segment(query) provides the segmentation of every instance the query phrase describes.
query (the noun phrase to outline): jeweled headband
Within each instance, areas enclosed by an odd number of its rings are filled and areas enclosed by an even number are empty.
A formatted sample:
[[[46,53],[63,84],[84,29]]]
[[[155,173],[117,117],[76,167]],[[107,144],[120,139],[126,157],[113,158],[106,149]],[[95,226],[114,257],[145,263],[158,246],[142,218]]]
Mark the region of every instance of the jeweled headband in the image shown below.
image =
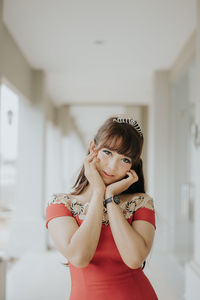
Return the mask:
[[[114,122],[122,123],[126,123],[130,124],[137,130],[141,137],[142,135],[143,137],[142,131],[139,125],[136,120],[132,120],[134,119],[129,117],[124,118],[116,117],[118,118],[114,118],[113,121]]]

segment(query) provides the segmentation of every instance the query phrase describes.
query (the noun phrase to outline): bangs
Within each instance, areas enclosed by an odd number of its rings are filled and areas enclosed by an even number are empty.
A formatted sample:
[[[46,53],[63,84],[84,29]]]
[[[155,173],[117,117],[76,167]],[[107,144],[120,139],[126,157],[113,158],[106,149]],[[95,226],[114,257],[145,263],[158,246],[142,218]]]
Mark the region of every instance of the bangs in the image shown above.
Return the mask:
[[[131,137],[129,132],[124,130],[119,131],[118,127],[117,130],[112,130],[112,131],[102,135],[99,144],[97,148],[99,149],[103,148],[107,148],[113,151],[115,151],[119,154],[127,156],[135,160],[138,156],[138,151],[140,151],[139,146],[136,140],[132,138]]]

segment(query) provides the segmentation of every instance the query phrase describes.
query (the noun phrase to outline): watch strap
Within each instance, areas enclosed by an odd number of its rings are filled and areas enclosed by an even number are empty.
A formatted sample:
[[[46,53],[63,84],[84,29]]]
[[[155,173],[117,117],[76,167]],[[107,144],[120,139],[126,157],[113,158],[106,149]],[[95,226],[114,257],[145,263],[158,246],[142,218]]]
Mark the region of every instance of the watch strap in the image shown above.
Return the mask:
[[[104,200],[104,207],[107,208],[107,205],[108,203],[113,201],[113,197],[114,196],[110,197]]]
[[[108,203],[112,202],[113,200],[114,203],[119,204],[120,203],[120,199],[118,195],[114,195],[114,196],[108,198],[104,200],[104,207],[106,208]]]

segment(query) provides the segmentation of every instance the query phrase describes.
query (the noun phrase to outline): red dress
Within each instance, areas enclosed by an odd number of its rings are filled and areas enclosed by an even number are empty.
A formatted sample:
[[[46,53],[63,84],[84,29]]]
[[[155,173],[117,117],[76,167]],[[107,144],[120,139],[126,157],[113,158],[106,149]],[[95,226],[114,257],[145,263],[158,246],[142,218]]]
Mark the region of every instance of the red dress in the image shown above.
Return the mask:
[[[102,300],[106,299],[113,300],[157,300],[158,298],[150,282],[142,270],[142,266],[136,269],[132,269],[127,266],[122,259],[116,245],[110,228],[108,216],[106,207],[104,211],[102,222],[102,227],[100,236],[96,251],[88,266],[82,268],[78,268],[74,266],[69,262],[71,281],[71,287],[70,300]],[[78,225],[80,226],[84,219],[88,209],[89,203],[83,204],[71,198],[74,196],[62,193],[60,194],[53,194],[46,207],[46,227],[48,230],[48,222],[53,218],[61,216],[70,216],[74,217]],[[155,219],[155,213],[153,199],[146,194],[142,196],[135,195],[134,194],[130,200],[119,204],[125,217],[130,224],[135,220],[145,220],[152,223],[156,230]]]

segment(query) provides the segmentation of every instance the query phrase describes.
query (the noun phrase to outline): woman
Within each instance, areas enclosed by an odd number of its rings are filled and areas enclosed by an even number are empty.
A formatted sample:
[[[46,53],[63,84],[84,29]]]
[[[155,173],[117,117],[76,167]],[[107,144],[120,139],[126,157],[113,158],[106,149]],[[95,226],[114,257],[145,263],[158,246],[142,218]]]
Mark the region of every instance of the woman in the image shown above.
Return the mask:
[[[109,117],[99,129],[93,140],[89,144],[89,149],[81,171],[73,187],[74,191],[70,193],[54,194],[49,201],[46,210],[46,227],[56,247],[68,260],[71,278],[71,287],[70,300],[101,300],[105,297],[110,300],[123,300],[127,299],[144,300],[154,300],[158,298],[150,282],[143,272],[142,268],[153,244],[155,229],[155,213],[153,199],[145,193],[141,154],[143,145],[143,135],[140,127],[136,121],[130,118]]]

